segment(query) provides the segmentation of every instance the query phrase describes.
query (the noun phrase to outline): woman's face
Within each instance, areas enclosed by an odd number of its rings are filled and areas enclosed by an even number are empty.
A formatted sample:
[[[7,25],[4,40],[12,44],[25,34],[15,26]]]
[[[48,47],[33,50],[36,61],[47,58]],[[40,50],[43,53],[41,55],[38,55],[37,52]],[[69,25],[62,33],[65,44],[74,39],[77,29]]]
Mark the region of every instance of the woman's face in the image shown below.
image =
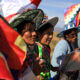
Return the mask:
[[[28,29],[27,29],[26,30],[22,36],[26,43],[30,45],[34,45],[36,38],[36,33],[34,28],[31,28],[33,27],[35,26],[33,26],[31,27],[28,27]],[[27,28],[27,26],[28,25],[24,26]]]
[[[76,41],[77,37],[77,30],[72,31],[69,35],[68,33],[66,36],[66,38],[69,42],[74,43]]]
[[[49,29],[45,30],[46,31],[42,33],[41,36],[40,40],[41,44],[45,45],[49,45],[53,37],[53,28],[51,26]]]

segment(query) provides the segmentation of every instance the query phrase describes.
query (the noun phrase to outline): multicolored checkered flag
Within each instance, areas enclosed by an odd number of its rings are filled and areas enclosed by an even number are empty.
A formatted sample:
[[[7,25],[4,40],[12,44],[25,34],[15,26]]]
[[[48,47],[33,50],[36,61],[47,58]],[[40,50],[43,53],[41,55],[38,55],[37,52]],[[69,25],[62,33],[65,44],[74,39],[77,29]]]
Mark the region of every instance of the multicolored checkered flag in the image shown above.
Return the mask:
[[[64,17],[65,24],[72,23],[74,23],[76,26],[77,28],[80,22],[80,4],[75,4],[71,6],[65,10]]]

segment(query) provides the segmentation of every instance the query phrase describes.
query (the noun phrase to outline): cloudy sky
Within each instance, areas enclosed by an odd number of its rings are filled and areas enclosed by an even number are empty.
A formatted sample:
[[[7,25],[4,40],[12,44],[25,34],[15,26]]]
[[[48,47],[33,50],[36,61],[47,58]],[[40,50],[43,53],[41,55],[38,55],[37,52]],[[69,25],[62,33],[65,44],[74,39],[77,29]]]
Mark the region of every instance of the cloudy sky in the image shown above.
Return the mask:
[[[50,18],[54,16],[58,16],[59,17],[59,21],[57,25],[55,26],[58,27],[63,27],[64,25],[64,10],[74,4],[80,3],[80,0],[42,0],[41,4],[40,4],[39,8],[43,9],[44,11],[48,16]]]

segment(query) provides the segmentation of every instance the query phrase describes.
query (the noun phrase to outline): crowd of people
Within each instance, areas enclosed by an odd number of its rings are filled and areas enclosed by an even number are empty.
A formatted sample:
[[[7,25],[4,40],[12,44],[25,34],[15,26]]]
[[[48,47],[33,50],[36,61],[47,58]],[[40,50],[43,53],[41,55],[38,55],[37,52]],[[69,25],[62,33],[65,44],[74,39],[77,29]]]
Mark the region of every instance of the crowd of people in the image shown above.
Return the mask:
[[[0,51],[0,80],[79,80],[79,76],[78,75],[80,74],[78,70],[74,71],[75,70],[67,71],[63,70],[63,68],[62,64],[63,64],[65,60],[67,55],[70,54],[74,54],[74,57],[78,52],[79,54],[79,48],[74,45],[77,39],[78,28],[76,27],[74,23],[69,23],[65,25],[64,24],[65,30],[61,32],[56,36],[61,37],[63,37],[63,39],[58,42],[54,49],[52,59],[52,61],[50,57],[51,50],[49,45],[52,39],[54,39],[53,32],[54,32],[54,28],[56,25],[59,19],[58,17],[54,17],[48,20],[46,15],[45,14],[43,10],[39,9],[34,9],[30,10],[30,9],[28,10],[23,12],[12,16],[8,16],[4,18],[6,22],[6,20],[7,20],[9,24],[9,28],[10,27],[18,33],[21,37],[21,39],[25,42],[20,44],[22,44],[24,49],[25,49],[26,53],[24,56],[18,52],[19,56],[14,52],[15,55],[13,56],[10,56],[8,55],[12,53],[10,51],[7,56],[5,49],[3,50],[5,51]],[[14,59],[13,61],[16,60],[14,63],[16,66],[15,65],[14,66],[12,61],[11,61],[10,65],[9,63],[11,59],[11,58]],[[21,60],[22,65],[20,66],[16,63],[19,63]],[[9,48],[7,46],[3,46],[7,49]],[[63,74],[64,75],[66,76],[64,78]],[[19,47],[22,45],[18,44],[20,45]],[[18,56],[16,57],[14,57],[14,56]],[[19,67],[16,67],[17,65]],[[8,60],[9,57],[9,62]],[[11,37],[10,39],[12,39]],[[62,73],[63,75],[61,75]],[[14,37],[13,38],[14,40]],[[14,47],[13,48],[14,50]],[[71,53],[72,52],[74,53]],[[67,67],[67,64],[66,65]]]
[[[30,80],[49,80],[50,78],[50,69],[51,71],[50,66],[51,66],[50,63],[50,49],[49,45],[53,37],[53,33],[54,27],[57,23],[58,21],[58,17],[53,17],[52,19],[48,20],[49,21],[44,20],[44,12],[40,9],[35,9],[31,10],[28,10],[23,13],[19,16],[16,15],[17,17],[14,16],[9,20],[11,27],[19,33],[24,41],[25,41],[26,47],[26,57],[23,63],[23,64],[20,69],[15,69],[7,65],[9,70],[9,71],[6,72],[11,76],[7,76],[10,80],[27,80],[25,79]],[[7,57],[8,57],[5,53],[1,52],[1,55],[5,56],[6,61],[7,61]],[[5,78],[7,77],[3,78],[3,76],[2,75],[1,79],[7,79]],[[6,19],[7,21],[8,16]],[[43,19],[44,21],[42,24]],[[5,63],[9,64],[8,63],[8,62]],[[5,75],[4,73],[3,75]]]

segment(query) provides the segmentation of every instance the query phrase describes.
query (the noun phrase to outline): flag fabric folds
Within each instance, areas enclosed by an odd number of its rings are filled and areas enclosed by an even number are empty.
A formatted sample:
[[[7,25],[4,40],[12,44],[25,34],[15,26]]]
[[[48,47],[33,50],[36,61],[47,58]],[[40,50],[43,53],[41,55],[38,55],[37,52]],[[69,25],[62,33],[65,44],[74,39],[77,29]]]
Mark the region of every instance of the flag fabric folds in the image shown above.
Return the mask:
[[[73,23],[77,26],[75,27],[78,27],[80,20],[80,4],[75,4],[71,6],[65,10],[64,17],[65,24],[72,23]]]
[[[10,80],[14,80],[13,77],[14,76],[12,76],[7,63],[5,58],[1,52],[0,53],[0,79]]]
[[[3,16],[6,17],[9,15],[17,13],[21,13],[21,12],[26,10],[29,9],[33,9],[37,8],[41,1],[42,0],[1,0],[0,3],[0,5],[2,9]]]
[[[22,66],[24,61],[26,57],[27,47],[26,49],[26,44],[22,38],[15,30],[11,28],[7,21],[0,15],[0,51],[4,53],[7,57],[6,59],[7,59],[8,64],[11,69],[16,69],[17,70],[21,69],[21,65]]]

